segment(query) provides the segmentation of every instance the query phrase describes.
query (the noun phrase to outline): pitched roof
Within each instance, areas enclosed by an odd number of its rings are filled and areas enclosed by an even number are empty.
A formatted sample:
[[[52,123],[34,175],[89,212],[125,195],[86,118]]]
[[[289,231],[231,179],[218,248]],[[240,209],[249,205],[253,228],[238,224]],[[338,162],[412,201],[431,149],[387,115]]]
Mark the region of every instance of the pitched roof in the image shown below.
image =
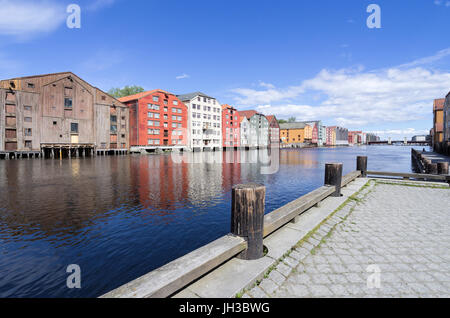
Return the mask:
[[[4,80],[4,81],[11,80],[20,80],[33,78],[40,77],[51,76],[55,75],[70,74],[74,75],[78,77],[77,75],[69,71],[67,72],[62,72],[52,73],[36,75],[20,77],[5,79]]]
[[[276,122],[277,120],[275,116],[276,115],[267,115],[266,117],[269,122],[271,122],[275,120]]]
[[[195,92],[191,93],[178,95],[176,96],[182,101],[189,101],[193,99],[198,96],[209,98],[212,99],[216,99],[214,98],[209,96],[201,92]]]
[[[19,77],[1,80],[0,81],[1,81],[22,80],[34,78],[46,77],[48,76],[63,75],[74,76],[88,85],[99,91],[104,94],[120,102],[120,100],[113,96],[112,96],[108,93],[89,83],[74,73],[70,71],[65,71],[67,72],[61,72],[42,74],[29,76]]]
[[[244,111],[240,111],[238,112],[241,117],[247,117],[245,118],[249,119],[258,113],[257,111],[253,110],[248,110]]]
[[[119,97],[119,101],[124,102],[132,101],[134,100],[138,100],[151,94],[158,93],[156,92],[170,95],[174,95],[166,91],[160,89],[156,89],[154,90],[143,92],[136,94],[127,96],[120,98]]]
[[[302,123],[296,122],[294,123],[284,123],[280,124],[280,129],[286,129],[284,130],[293,129],[304,129],[306,127],[306,123]]]

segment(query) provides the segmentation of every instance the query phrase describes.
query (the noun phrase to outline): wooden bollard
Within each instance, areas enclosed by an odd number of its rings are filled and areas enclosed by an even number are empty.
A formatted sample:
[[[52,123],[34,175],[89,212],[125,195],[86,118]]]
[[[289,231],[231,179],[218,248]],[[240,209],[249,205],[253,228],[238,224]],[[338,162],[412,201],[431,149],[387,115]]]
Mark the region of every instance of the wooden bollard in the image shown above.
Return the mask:
[[[238,258],[246,260],[255,260],[263,257],[263,234],[264,220],[265,198],[266,187],[259,184],[243,184],[241,185],[237,185],[232,188],[232,205],[231,228],[231,233],[238,236],[245,238],[248,244],[248,248],[240,254],[239,253]]]
[[[343,164],[341,163],[329,163],[325,164],[325,185],[335,186],[336,187],[336,191],[330,196],[335,197],[340,197],[341,195],[341,188],[342,178]]]
[[[434,174],[434,175],[438,174],[438,164],[436,163],[430,163],[432,164],[428,164],[428,168],[429,174]]]
[[[449,173],[449,163],[447,162],[441,162],[437,163],[437,173],[440,175],[448,175]]]
[[[358,156],[357,159],[357,166],[356,170],[361,171],[362,178],[367,176],[367,163],[368,159],[367,156]]]

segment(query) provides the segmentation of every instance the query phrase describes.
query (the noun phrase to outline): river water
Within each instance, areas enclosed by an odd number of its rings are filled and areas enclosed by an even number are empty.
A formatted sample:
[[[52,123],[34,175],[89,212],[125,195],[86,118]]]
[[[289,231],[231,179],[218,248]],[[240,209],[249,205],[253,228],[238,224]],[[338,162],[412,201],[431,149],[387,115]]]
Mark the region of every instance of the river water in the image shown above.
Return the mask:
[[[0,297],[97,297],[228,233],[230,228],[231,188],[234,184],[256,182],[266,184],[266,214],[271,211],[323,185],[325,162],[343,162],[345,174],[356,169],[356,155],[367,155],[369,170],[411,172],[411,146],[365,146],[361,147],[280,150],[270,175],[260,169],[264,164],[254,158],[266,157],[263,151],[232,152],[232,164],[225,153],[186,154],[182,157],[169,155],[104,157],[64,160],[18,160],[0,161]],[[81,267],[81,289],[70,289],[65,285],[69,274],[65,271],[71,263]]]

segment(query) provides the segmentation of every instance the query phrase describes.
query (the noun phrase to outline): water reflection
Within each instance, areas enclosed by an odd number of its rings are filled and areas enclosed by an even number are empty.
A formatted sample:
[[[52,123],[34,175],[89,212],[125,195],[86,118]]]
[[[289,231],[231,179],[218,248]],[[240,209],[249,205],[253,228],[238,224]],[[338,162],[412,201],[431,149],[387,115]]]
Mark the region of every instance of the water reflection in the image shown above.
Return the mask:
[[[192,153],[179,154],[178,161],[170,155],[104,157],[64,160],[20,160],[0,161],[0,297],[95,297],[135,278],[229,232],[230,223],[231,187],[236,184],[251,182],[263,183],[267,186],[266,213],[322,185],[324,163],[332,161],[343,162],[345,174],[355,169],[356,155],[369,155],[369,169],[411,172],[410,147],[362,147],[357,148],[326,149],[276,150],[279,157],[279,168],[275,174],[261,174],[262,169],[267,163],[269,156],[268,150]],[[83,288],[79,290],[68,290],[65,285],[67,264],[80,264],[83,272]]]

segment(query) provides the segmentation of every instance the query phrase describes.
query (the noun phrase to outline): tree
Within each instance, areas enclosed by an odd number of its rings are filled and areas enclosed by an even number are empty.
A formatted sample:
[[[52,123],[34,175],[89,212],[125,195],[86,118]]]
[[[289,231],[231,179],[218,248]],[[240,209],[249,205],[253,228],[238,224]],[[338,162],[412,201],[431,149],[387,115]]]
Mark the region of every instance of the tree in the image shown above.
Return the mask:
[[[279,125],[280,124],[284,124],[288,122],[287,121],[283,119],[282,119],[278,120]]]
[[[113,88],[108,91],[108,94],[116,98],[119,98],[144,92],[145,91],[143,87],[137,86],[133,85],[135,86],[126,86],[123,88]]]
[[[293,123],[296,122],[296,117],[290,117],[288,120],[289,123]]]

